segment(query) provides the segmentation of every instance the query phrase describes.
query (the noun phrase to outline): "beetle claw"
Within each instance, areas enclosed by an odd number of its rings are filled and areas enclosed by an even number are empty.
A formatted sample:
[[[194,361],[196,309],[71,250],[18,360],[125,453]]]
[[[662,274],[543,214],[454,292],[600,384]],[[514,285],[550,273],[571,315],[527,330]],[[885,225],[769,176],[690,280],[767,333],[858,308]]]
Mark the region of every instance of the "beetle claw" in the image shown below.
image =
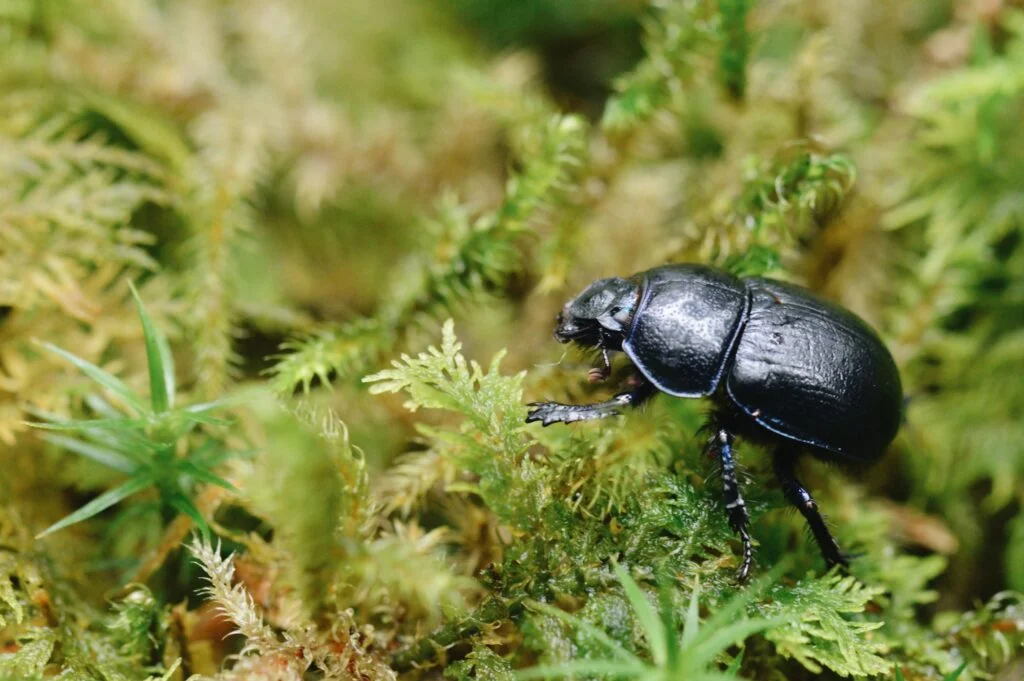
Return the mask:
[[[862,552],[848,552],[839,550],[837,554],[828,560],[829,567],[839,566],[841,570],[845,572],[849,569],[851,561],[855,560],[866,555]]]
[[[540,421],[544,427],[548,426],[554,423],[561,421],[557,413],[561,405],[551,402],[534,402],[527,405],[533,407],[528,413],[526,421],[528,423]]]

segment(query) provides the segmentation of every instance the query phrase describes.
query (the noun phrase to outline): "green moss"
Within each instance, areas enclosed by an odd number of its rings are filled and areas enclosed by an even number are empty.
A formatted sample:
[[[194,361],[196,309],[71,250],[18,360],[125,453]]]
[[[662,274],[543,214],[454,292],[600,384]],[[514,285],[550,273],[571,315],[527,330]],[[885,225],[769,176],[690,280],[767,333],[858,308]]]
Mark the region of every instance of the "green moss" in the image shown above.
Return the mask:
[[[1018,129],[1024,107],[1024,14],[1007,2],[957,8],[946,2],[835,3],[728,0],[336,3],[323,0],[210,0],[118,2],[11,0],[0,4],[0,536],[0,676],[4,679],[489,679],[531,678],[992,679],[1024,655],[1021,561],[1024,554],[1024,336],[1024,151]],[[605,386],[584,380],[592,358],[553,343],[550,326],[567,298],[589,281],[681,260],[804,283],[868,319],[894,352],[909,400],[902,432],[872,472],[808,464],[801,472],[853,562],[848,575],[829,571],[773,480],[764,451],[750,441],[737,446],[755,545],[755,583],[736,583],[737,541],[722,512],[717,464],[703,453],[706,404],[662,397],[623,419],[548,428],[523,423],[531,399],[600,400],[631,371],[620,359]],[[627,67],[621,60],[643,34],[643,55]]]

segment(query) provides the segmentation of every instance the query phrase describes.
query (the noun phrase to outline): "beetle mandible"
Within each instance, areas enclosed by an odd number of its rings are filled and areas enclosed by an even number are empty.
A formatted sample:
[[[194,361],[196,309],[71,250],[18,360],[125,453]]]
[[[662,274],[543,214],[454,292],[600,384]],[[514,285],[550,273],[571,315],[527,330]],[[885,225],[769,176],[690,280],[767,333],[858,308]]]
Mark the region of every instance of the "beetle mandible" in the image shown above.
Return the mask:
[[[738,578],[747,579],[752,563],[749,518],[737,479],[733,454],[736,435],[773,445],[773,469],[787,500],[802,513],[829,566],[848,563],[829,531],[813,498],[794,473],[798,456],[804,451],[828,461],[867,464],[880,458],[901,424],[903,399],[900,377],[892,356],[872,328],[854,314],[795,285],[758,277],[738,278],[716,268],[692,264],[675,264],[652,269],[627,278],[612,277],[594,282],[562,308],[554,334],[559,343],[572,342],[602,351],[603,365],[591,371],[593,379],[602,380],[610,374],[609,352],[623,351],[639,371],[637,386],[604,402],[579,406],[549,402],[532,403],[526,422],[565,423],[610,417],[647,401],[659,392],[686,398],[709,397],[713,402],[708,450],[721,461],[727,519],[742,541],[743,555]]]

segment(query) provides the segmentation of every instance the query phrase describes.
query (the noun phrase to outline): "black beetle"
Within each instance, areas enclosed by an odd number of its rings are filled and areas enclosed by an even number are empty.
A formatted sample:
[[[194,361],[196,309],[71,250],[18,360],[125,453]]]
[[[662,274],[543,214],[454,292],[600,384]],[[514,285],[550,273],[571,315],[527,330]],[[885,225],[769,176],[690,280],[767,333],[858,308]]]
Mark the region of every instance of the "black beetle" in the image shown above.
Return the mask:
[[[856,315],[795,285],[758,277],[741,279],[705,265],[680,264],[660,267],[629,277],[597,280],[564,307],[554,334],[559,343],[573,342],[602,350],[603,366],[592,371],[592,378],[605,379],[610,372],[609,351],[623,351],[641,373],[636,387],[598,404],[532,403],[527,422],[540,421],[545,425],[603,418],[621,413],[619,408],[639,406],[660,391],[680,398],[710,397],[714,404],[708,453],[719,456],[722,468],[725,506],[730,524],[742,539],[743,557],[738,578],[747,579],[752,560],[747,511],[738,485],[733,457],[734,436],[739,435],[774,445],[773,468],[787,499],[804,515],[828,565],[847,564],[820,514],[815,501],[795,475],[795,464],[801,450],[834,462],[866,464],[880,458],[901,424],[903,399],[900,377],[893,358],[875,332]]]

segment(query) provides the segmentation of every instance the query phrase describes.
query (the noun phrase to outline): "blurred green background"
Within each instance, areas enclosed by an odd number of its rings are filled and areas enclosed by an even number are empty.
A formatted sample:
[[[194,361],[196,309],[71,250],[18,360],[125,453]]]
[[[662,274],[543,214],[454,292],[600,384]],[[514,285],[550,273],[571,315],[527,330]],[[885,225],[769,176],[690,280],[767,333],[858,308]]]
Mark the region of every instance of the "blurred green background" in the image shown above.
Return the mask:
[[[648,662],[642,678],[703,677],[661,661],[613,562],[624,564],[680,635],[692,597],[705,624],[730,601],[736,618],[783,617],[750,636],[722,634],[720,647],[698,669],[747,678],[1023,678],[1024,524],[1024,4],[1010,0],[381,0],[371,3],[319,0],[0,0],[0,558],[0,678],[405,678],[512,679],[517,670],[608,659],[591,625]],[[865,472],[808,463],[802,471],[844,547],[859,554],[848,582],[827,573],[798,517],[786,509],[763,450],[740,445],[762,576],[781,563],[769,586],[741,588],[732,580],[737,548],[720,512],[714,466],[701,455],[704,404],[663,398],[637,416],[575,428],[522,426],[527,400],[600,400],[614,389],[585,382],[590,357],[553,343],[553,319],[566,300],[597,277],[628,274],[669,262],[699,262],[800,283],[852,309],[876,327],[897,359],[909,399],[905,426],[882,462]],[[398,369],[404,397],[370,393],[362,379],[441,342],[445,320],[452,319],[463,357],[484,365],[507,348],[497,373],[462,374],[451,339],[440,360]],[[49,342],[117,377],[144,402],[157,392],[149,368],[174,360],[178,411],[133,413],[129,398],[38,343]],[[144,490],[98,511],[97,498],[145,471],[156,471]],[[166,346],[145,333],[127,283],[132,280]],[[182,548],[197,525],[220,540],[220,551]],[[38,539],[45,528],[92,502],[88,520]],[[217,419],[182,408],[218,400]],[[585,622],[563,620],[535,603],[544,601]],[[579,677],[637,678],[591,669]]]

